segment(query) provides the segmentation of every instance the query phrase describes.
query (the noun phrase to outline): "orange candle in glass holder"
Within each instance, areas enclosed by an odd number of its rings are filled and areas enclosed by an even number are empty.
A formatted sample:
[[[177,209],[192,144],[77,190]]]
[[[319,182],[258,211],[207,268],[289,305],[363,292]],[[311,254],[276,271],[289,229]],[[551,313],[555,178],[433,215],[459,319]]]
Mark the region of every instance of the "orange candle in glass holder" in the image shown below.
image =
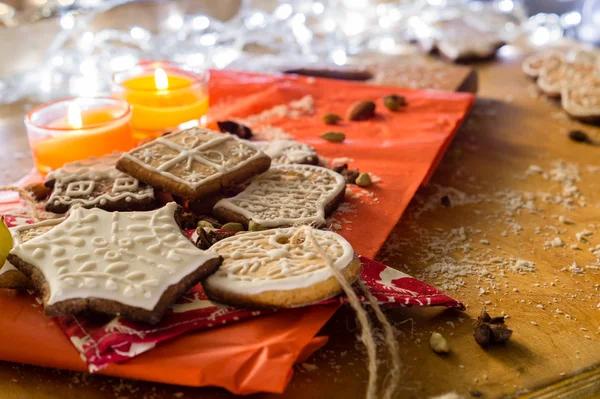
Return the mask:
[[[137,66],[131,70],[116,74],[113,79],[112,92],[115,97],[127,101],[133,108],[132,124],[134,131],[134,135],[138,138],[156,137],[186,122],[199,120],[207,111],[209,106],[208,83],[209,75],[207,71],[200,72],[187,69],[183,66],[173,63],[155,62]]]
[[[94,156],[100,156],[117,151],[127,151],[135,146],[130,125],[131,115],[131,108],[126,102],[112,98],[95,97],[91,98],[71,98],[42,105],[30,111],[24,119],[33,156],[37,169],[43,174],[60,167],[68,162],[85,159]]]

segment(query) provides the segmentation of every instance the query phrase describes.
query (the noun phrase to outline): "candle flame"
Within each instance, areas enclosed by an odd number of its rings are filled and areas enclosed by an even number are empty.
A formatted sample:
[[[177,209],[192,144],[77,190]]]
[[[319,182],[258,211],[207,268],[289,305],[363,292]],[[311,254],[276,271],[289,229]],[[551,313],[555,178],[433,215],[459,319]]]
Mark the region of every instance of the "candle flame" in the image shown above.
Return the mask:
[[[157,68],[154,73],[155,81],[156,88],[159,90],[164,90],[168,88],[168,79],[167,75],[163,69],[161,68]]]
[[[70,126],[75,129],[80,129],[83,125],[81,113],[81,111],[79,107],[76,103],[71,103],[68,108],[67,121]]]

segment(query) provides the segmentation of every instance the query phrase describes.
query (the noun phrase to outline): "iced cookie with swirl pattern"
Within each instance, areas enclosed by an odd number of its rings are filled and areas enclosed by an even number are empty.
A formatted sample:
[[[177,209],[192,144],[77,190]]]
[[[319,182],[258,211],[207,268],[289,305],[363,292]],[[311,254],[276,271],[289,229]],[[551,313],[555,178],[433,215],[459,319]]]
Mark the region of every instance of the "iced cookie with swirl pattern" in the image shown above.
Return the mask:
[[[593,85],[595,81],[600,81],[600,67],[594,63],[586,62],[563,63],[554,64],[541,70],[537,81],[537,85],[543,93],[550,97],[560,97],[564,90]]]
[[[122,153],[116,152],[99,158],[90,158],[86,160],[69,163],[58,169],[49,173],[46,177],[46,186],[52,188],[52,192],[46,204],[46,211],[57,213],[66,213],[71,206],[77,204],[87,208],[96,207],[111,211],[148,210],[157,207],[153,188],[116,169],[115,165]]]
[[[30,240],[46,232],[64,220],[62,217],[58,219],[53,219],[31,224],[24,224],[13,227],[9,229],[12,237],[13,247]],[[30,282],[28,278],[11,264],[7,259],[4,264],[0,269],[0,288],[17,289],[23,289],[30,288]]]
[[[561,103],[564,110],[573,118],[584,122],[596,124],[600,123],[600,76],[598,79],[580,87],[576,88],[568,88],[563,90],[561,96]]]
[[[360,262],[351,245],[341,236],[331,231],[318,230],[308,226],[301,226],[284,229],[276,229],[240,234],[219,241],[210,247],[209,252],[214,252],[223,258],[223,263],[215,273],[202,282],[204,291],[213,300],[235,306],[265,308],[263,307],[290,308],[304,306],[331,298],[342,293],[342,287],[330,268],[336,268],[350,284],[358,277]]]
[[[202,128],[193,128],[168,134],[125,153],[117,163],[117,168],[156,188],[187,199],[197,199],[211,196],[219,192],[222,188],[236,185],[268,169],[272,160],[267,155],[249,143],[229,134],[224,134]]]
[[[218,255],[200,250],[183,234],[175,219],[176,204],[172,202],[157,210],[141,212],[108,212],[97,208],[87,209],[80,207],[73,208],[66,219],[47,232],[18,245],[11,250],[8,257],[9,262],[31,279],[33,287],[41,293],[46,316],[72,315],[84,311],[96,311],[114,316],[119,315],[132,320],[151,323],[158,322],[167,308],[181,295],[200,280],[214,271],[222,261]]]
[[[334,211],[343,199],[345,192],[345,180],[343,176],[329,169],[311,165],[277,165],[254,179],[246,189],[234,197],[220,200],[213,209],[214,216],[225,222],[238,222],[247,227],[251,220],[267,228],[284,227],[305,224],[320,226],[325,224],[325,218]]]
[[[253,141],[251,143],[260,149],[270,157],[273,165],[288,164],[309,164],[314,165],[318,164],[318,155],[314,148],[306,144],[291,140],[276,140],[272,141]]]

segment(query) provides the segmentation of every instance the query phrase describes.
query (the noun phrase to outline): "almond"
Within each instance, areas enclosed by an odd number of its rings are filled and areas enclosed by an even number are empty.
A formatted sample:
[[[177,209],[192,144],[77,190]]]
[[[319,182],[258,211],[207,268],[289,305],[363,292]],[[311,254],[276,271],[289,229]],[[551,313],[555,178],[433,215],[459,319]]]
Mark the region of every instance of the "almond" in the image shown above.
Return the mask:
[[[352,120],[350,121],[364,120],[372,118],[375,114],[375,110],[376,104],[372,101],[358,101],[349,107],[347,114],[347,119]]]

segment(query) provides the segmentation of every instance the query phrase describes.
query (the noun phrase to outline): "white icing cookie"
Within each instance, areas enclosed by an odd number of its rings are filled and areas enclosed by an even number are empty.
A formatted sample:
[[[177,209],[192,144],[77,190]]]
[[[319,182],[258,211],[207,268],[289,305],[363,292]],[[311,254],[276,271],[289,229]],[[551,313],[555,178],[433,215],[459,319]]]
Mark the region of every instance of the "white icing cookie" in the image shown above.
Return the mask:
[[[305,144],[291,140],[277,140],[273,141],[253,141],[252,144],[260,149],[271,158],[272,164],[276,165],[285,164],[316,164],[318,161],[318,156],[314,148]]]
[[[523,61],[522,65],[522,69],[525,74],[533,78],[537,78],[542,70],[546,68],[558,66],[563,63],[566,62],[564,54],[562,52],[554,51],[546,51],[533,54],[529,56]]]
[[[358,275],[359,263],[352,247],[342,236],[330,231],[317,230],[307,226],[269,230],[239,234],[217,242],[207,251],[216,253],[224,259],[218,271],[203,282],[204,291],[212,298],[218,301],[233,305],[257,307],[296,307],[327,299],[340,293],[342,289],[339,283],[332,273],[331,266],[340,272],[352,283]],[[321,254],[326,254],[326,260]],[[316,247],[315,241],[320,248]]]
[[[178,205],[170,203],[160,209],[146,212],[107,212],[100,209],[73,208],[66,219],[46,233],[14,247],[8,256],[12,264],[31,277],[37,288],[42,290],[47,314],[53,315],[71,313],[72,307],[78,311],[89,308],[107,313],[112,313],[102,306],[102,300],[114,301],[117,305],[147,310],[131,318],[155,322],[165,308],[200,277],[182,286],[181,282],[196,273],[207,264],[211,265],[211,272],[218,263],[218,255],[199,250],[184,236],[173,217]],[[127,309],[118,308],[118,312],[127,313]],[[168,293],[168,303],[162,300]],[[68,301],[75,301],[71,307]]]
[[[594,81],[600,81],[600,68],[592,63],[557,63],[542,69],[538,78],[537,83],[538,87],[547,95],[553,97],[560,97],[562,90],[577,88],[584,86],[589,87],[594,84]]]
[[[12,237],[13,247],[30,240],[46,232],[64,220],[64,218],[57,218],[31,224],[24,224],[13,227],[9,229]],[[0,288],[15,288],[19,289],[28,287],[28,279],[20,272],[7,260],[6,260],[0,270]]]
[[[76,203],[86,207],[97,207],[109,210],[140,210],[149,209],[154,206],[154,192],[153,188],[116,169],[115,165],[122,153],[115,153],[99,158],[90,158],[86,160],[74,162],[66,164],[61,168],[49,173],[46,177],[48,184],[54,187],[46,206],[47,211],[58,213],[63,213]]]
[[[600,120],[600,78],[593,83],[579,88],[567,89],[562,90],[561,99],[563,109],[573,118],[588,122],[595,123]]]
[[[345,190],[345,181],[342,175],[328,169],[311,165],[280,165],[271,168],[265,173],[255,178],[246,190],[234,197],[220,200],[215,206],[213,211],[219,218],[230,221],[237,221],[247,224],[251,219],[267,228],[287,226],[302,224],[314,224],[321,225],[325,224],[325,218],[337,205],[343,197]]]
[[[193,199],[216,193],[222,186],[239,183],[267,169],[271,160],[261,151],[247,142],[239,139],[232,134],[224,134],[201,128],[193,128],[163,136],[122,155],[117,165],[118,170],[122,170],[155,187],[160,187],[165,191],[183,197]]]

